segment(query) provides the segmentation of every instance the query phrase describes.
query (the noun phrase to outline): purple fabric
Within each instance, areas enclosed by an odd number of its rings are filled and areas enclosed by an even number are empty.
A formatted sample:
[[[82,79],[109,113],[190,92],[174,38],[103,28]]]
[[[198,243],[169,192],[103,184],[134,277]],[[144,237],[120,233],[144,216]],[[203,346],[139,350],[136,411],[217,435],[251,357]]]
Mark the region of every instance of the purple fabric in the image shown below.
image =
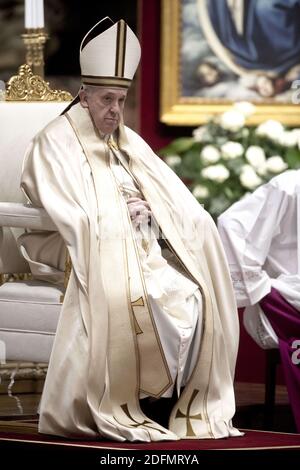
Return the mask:
[[[279,346],[282,364],[288,392],[289,398],[298,432],[300,433],[300,364],[293,364],[292,357],[296,350],[293,346],[294,339],[300,341],[300,312],[297,310],[282,297],[278,291],[272,288],[271,292],[260,301],[260,305],[270,322],[279,340]],[[300,354],[294,354],[294,359],[296,355],[299,359]]]

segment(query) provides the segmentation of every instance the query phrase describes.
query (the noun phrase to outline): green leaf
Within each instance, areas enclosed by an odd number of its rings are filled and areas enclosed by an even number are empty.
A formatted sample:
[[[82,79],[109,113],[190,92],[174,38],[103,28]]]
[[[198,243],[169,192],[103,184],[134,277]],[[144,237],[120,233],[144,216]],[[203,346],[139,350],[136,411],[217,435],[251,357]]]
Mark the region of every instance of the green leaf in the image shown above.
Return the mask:
[[[222,213],[230,206],[232,202],[222,195],[216,197],[210,201],[209,210],[212,216],[216,217]]]
[[[238,176],[241,172],[241,168],[247,163],[244,158],[240,157],[238,157],[232,160],[223,161],[223,163],[233,174]]]
[[[285,160],[291,169],[292,168],[300,168],[300,153],[298,149],[294,148],[288,148],[285,155]]]
[[[195,140],[191,137],[184,137],[176,139],[167,146],[161,149],[160,148],[159,154],[163,156],[166,156],[174,154],[182,154],[180,153],[185,152],[188,150],[195,144]]]

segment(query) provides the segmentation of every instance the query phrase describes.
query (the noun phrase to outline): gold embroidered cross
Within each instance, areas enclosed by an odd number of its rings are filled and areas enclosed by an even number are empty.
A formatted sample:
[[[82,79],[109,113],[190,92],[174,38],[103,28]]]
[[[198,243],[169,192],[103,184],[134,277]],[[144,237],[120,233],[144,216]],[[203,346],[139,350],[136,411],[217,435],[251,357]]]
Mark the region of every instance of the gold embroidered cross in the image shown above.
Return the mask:
[[[154,427],[153,424],[155,424],[151,421],[145,420],[144,421],[140,423],[133,418],[130,413],[128,407],[127,403],[121,405],[121,407],[124,412],[130,420],[131,420],[136,424],[130,424],[131,427],[136,427],[143,426],[147,427],[151,429],[157,430],[164,434],[167,434],[167,432],[162,430],[162,429]]]
[[[175,418],[185,418],[187,422],[187,431],[186,435],[189,436],[196,436],[196,435],[192,427],[191,420],[193,419],[198,420],[202,420],[202,416],[201,413],[195,415],[191,415],[190,412],[191,407],[194,400],[196,396],[199,392],[199,390],[194,389],[190,400],[187,408],[187,412],[186,414],[182,413],[178,408]]]

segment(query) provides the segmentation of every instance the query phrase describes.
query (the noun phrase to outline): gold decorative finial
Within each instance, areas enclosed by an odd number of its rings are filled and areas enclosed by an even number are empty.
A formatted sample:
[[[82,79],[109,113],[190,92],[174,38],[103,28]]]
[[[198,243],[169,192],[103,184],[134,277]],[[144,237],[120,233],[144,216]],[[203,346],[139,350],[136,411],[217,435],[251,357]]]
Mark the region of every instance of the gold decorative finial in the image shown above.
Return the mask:
[[[73,98],[69,92],[60,90],[52,90],[48,82],[44,81],[42,77],[38,75],[34,75],[30,67],[26,64],[19,67],[18,74],[10,78],[7,85],[6,98],[7,101],[71,101]]]
[[[46,41],[49,37],[43,28],[27,28],[26,33],[22,34],[22,36],[26,49],[26,64],[30,66],[34,74],[38,75],[44,78],[44,49]]]

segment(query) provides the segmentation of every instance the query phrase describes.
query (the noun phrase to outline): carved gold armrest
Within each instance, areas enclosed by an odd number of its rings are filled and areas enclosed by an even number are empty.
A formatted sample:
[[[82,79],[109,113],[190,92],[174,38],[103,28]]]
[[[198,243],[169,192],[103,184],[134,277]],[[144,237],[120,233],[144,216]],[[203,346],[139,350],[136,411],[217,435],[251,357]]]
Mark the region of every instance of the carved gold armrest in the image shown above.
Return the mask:
[[[32,274],[29,272],[27,273],[0,273],[0,286],[5,283],[7,282],[24,281],[32,280],[33,278]]]

